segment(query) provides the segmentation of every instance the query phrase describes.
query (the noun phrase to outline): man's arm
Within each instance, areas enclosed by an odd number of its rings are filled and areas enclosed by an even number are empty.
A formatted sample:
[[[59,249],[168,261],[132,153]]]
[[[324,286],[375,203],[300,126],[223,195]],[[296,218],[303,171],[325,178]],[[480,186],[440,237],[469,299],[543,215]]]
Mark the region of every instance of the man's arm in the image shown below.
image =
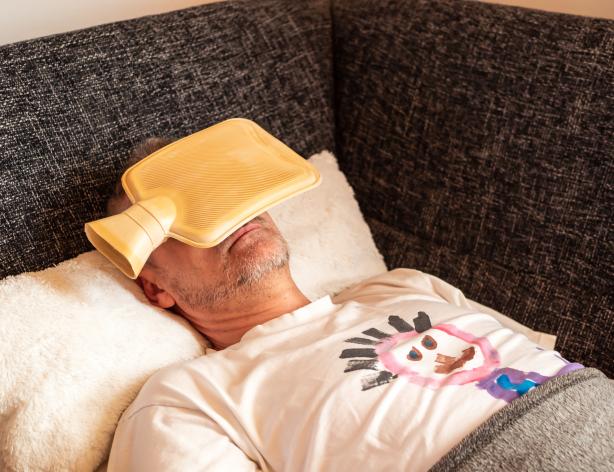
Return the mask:
[[[388,300],[390,296],[395,296],[401,294],[418,294],[446,302],[458,306],[472,308],[462,291],[439,278],[415,269],[403,268],[397,268],[364,280],[334,295],[331,299],[334,303],[343,303],[349,300],[361,301],[363,298],[371,300]]]
[[[342,291],[331,298],[334,303],[341,303],[353,299],[360,301],[362,297],[374,299],[376,293],[383,300],[400,293],[411,293],[422,294],[435,297],[454,305],[489,314],[499,321],[503,326],[525,335],[535,343],[547,349],[554,349],[556,336],[532,330],[499,312],[466,297],[460,289],[435,276],[415,269],[403,268],[397,268],[383,274],[370,278]]]
[[[199,471],[251,471],[259,471],[258,465],[247,457],[245,453],[240,449],[216,423],[199,410],[171,406],[154,405],[144,407],[122,420],[116,430],[108,463],[108,472],[141,471],[176,471],[180,472]]]
[[[489,314],[499,321],[504,326],[517,332],[524,334],[529,339],[543,348],[554,350],[557,336],[533,330],[526,326],[514,320],[491,308],[470,299],[466,299],[474,308],[477,311]]]

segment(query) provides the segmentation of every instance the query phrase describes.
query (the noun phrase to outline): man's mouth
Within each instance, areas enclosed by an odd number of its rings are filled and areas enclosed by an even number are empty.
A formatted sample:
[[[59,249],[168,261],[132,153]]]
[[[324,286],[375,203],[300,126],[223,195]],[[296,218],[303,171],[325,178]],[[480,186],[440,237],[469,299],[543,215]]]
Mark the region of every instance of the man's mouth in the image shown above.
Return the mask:
[[[248,222],[229,237],[229,243],[227,251],[229,251],[236,242],[245,234],[261,227],[258,223]]]

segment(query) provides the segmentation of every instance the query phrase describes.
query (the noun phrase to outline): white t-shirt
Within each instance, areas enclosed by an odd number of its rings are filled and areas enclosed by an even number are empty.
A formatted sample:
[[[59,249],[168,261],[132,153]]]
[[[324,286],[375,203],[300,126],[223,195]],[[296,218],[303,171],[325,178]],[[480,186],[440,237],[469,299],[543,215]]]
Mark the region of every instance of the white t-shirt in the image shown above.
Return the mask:
[[[113,443],[107,471],[298,471],[370,471],[427,470],[460,440],[508,402],[555,375],[580,367],[561,358],[557,352],[541,348],[527,337],[502,326],[491,314],[479,310],[457,289],[438,278],[416,270],[399,268],[366,280],[332,298],[328,295],[249,330],[237,344],[219,351],[209,350],[204,357],[166,367],[150,378],[120,420]]]

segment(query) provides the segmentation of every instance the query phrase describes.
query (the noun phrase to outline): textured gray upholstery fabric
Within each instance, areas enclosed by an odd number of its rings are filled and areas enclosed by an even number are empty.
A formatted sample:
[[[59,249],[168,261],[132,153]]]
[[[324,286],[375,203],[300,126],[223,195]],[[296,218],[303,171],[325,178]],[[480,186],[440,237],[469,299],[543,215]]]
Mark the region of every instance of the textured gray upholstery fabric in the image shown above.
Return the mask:
[[[122,169],[130,148],[144,138],[155,134],[180,137],[233,116],[249,117],[306,157],[325,148],[334,151],[333,136],[331,22],[328,2],[299,0],[235,0],[126,21],[0,47],[0,277],[40,269],[93,249],[82,230],[85,222],[103,216],[103,205]]]
[[[614,376],[614,195],[614,21],[595,19],[488,4],[450,0],[334,0],[333,5],[336,124],[338,157],[389,267],[412,267],[434,274],[462,289],[466,295],[538,330],[558,335],[557,348],[569,359],[600,368],[610,376]]]

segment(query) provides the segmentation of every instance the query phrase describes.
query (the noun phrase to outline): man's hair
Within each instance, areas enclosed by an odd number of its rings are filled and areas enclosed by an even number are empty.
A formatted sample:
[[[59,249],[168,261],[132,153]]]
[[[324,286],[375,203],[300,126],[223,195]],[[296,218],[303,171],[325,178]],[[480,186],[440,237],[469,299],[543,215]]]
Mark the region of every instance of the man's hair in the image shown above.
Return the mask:
[[[121,175],[130,167],[154,152],[175,141],[174,139],[167,137],[161,137],[155,136],[146,139],[135,146],[130,153],[130,156],[126,162],[118,180],[115,185],[114,189],[106,204],[106,216],[110,216],[120,213],[119,209],[123,199],[127,199],[127,197],[121,183]]]

